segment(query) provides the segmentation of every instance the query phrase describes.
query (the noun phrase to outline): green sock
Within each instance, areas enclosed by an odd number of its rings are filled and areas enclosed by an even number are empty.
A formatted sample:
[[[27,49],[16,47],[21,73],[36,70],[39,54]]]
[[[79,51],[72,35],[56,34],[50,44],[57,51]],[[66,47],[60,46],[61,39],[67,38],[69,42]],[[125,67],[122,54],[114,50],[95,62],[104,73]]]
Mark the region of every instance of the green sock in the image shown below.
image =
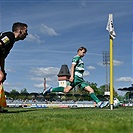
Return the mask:
[[[64,87],[55,87],[57,88],[53,88],[52,87],[51,92],[64,92]]]
[[[95,94],[96,93],[90,93],[90,97],[97,103],[100,102],[100,101]]]

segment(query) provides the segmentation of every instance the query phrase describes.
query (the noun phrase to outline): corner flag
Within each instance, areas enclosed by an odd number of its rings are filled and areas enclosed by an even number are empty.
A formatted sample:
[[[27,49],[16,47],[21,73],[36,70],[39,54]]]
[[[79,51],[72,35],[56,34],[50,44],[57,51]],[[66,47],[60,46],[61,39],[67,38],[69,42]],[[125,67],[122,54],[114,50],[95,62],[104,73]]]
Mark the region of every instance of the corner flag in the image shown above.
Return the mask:
[[[113,20],[113,16],[114,15],[110,14],[109,15],[108,21],[106,29],[107,30],[109,31],[110,39],[110,106],[112,111],[113,109],[113,101],[114,103],[113,96],[113,90],[114,86],[113,81],[113,39],[115,39],[116,35],[115,30],[114,32]]]
[[[109,14],[108,22],[107,25],[106,30],[110,32],[109,33],[113,40],[114,38],[115,40],[116,35],[115,30],[114,32],[113,19],[113,15],[111,14]]]

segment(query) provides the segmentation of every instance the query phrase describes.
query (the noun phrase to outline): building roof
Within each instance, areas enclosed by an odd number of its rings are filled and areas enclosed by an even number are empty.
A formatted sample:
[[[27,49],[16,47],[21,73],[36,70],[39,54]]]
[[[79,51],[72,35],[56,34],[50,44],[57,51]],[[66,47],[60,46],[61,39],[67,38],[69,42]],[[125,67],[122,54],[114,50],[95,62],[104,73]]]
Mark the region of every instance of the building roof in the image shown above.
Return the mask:
[[[62,65],[58,75],[56,76],[71,76],[67,65],[63,64],[65,65]]]

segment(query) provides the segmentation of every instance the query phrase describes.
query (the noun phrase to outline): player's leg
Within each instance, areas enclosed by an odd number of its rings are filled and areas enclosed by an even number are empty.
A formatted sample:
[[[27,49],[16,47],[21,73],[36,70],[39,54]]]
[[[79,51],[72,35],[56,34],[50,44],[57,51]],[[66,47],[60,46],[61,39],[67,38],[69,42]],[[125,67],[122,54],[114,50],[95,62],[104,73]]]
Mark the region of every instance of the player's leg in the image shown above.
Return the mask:
[[[67,86],[65,87],[59,87],[51,88],[51,90],[49,91],[54,92],[62,92],[66,93],[70,91],[72,88],[71,86]]]
[[[65,87],[61,87],[49,88],[44,91],[43,94],[53,92],[62,92],[66,93],[70,91],[72,88],[71,86],[67,86]]]
[[[49,87],[51,88],[47,88],[47,89],[43,91],[43,94],[54,92],[63,92],[64,91],[64,87],[54,87],[56,88]]]
[[[93,89],[88,85],[90,84],[83,79],[84,78],[77,77],[77,83],[79,84],[80,82],[80,88],[85,90],[89,92],[90,96],[96,103],[100,102],[100,101],[96,96]]]
[[[49,88],[44,91],[43,94],[53,92],[61,92],[68,93],[73,87],[74,89],[74,83],[68,82],[66,87],[59,87]]]
[[[3,80],[4,76],[3,72],[0,70],[0,82]]]
[[[95,94],[93,89],[88,85],[87,86],[88,83],[87,82],[83,82],[81,85],[81,87],[85,89],[85,90],[89,92],[91,98],[97,103],[97,107],[102,108],[106,107],[109,103],[108,101],[104,102],[105,101],[100,101],[99,99]]]
[[[94,91],[90,86],[86,86],[84,89],[89,92],[91,98],[97,103],[101,102],[100,101],[96,95],[95,95]]]
[[[72,86],[66,86],[64,89],[64,93],[68,93],[72,88]]]

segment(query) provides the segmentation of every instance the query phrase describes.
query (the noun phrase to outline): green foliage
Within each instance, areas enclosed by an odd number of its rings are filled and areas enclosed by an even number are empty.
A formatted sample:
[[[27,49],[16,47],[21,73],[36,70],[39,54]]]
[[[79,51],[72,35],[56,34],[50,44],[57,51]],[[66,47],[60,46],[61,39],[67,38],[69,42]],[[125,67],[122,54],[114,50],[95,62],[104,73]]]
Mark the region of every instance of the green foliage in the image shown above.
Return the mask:
[[[58,109],[56,108],[52,109],[48,108],[44,109],[31,109],[13,108],[9,108],[9,112],[4,114],[5,113],[1,114],[0,121],[1,121],[1,125],[0,132],[3,133],[56,133],[54,132],[61,133],[132,133],[132,131],[133,113],[132,108],[121,107],[121,108],[114,109],[113,111],[108,109],[86,108],[80,109]]]
[[[14,90],[10,91],[10,97],[14,98],[12,99],[17,99],[18,98],[19,92],[17,90],[13,89]]]
[[[100,86],[98,91],[100,95],[104,95],[106,85],[101,85],[103,86]]]
[[[97,83],[93,83],[92,81],[92,83],[88,82],[90,87],[94,90],[96,95],[99,94],[99,88],[97,88]]]
[[[120,100],[118,101],[123,101],[124,99],[124,97],[119,95],[115,98],[118,98]]]
[[[28,92],[26,88],[24,88],[19,92],[22,94],[28,94]]]
[[[104,95],[105,90],[106,86],[107,85],[103,85],[99,87],[98,92],[99,94]],[[118,95],[117,91],[115,91],[114,87],[113,89],[114,95],[113,93],[114,97],[115,97],[119,96]],[[109,87],[110,89],[110,86]]]

